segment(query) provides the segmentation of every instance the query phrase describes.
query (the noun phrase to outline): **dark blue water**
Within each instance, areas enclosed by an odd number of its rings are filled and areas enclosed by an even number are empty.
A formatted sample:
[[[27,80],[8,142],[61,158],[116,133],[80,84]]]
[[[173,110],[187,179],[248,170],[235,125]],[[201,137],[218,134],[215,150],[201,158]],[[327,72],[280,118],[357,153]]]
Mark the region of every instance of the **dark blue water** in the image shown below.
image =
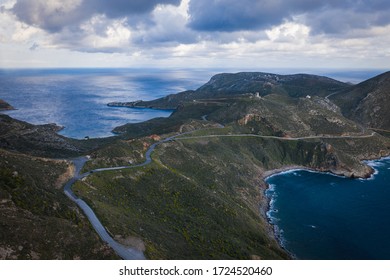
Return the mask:
[[[75,138],[112,136],[111,130],[117,126],[129,123],[135,123],[158,117],[168,117],[172,111],[141,109],[119,108],[105,106],[110,102],[142,100],[151,100],[189,89],[195,89],[208,81],[215,72],[208,70],[201,71],[141,69],[51,69],[47,70],[0,70],[0,99],[4,99],[19,110],[7,112],[12,117],[35,124],[56,123],[66,128],[59,133],[66,136]]]
[[[390,158],[369,162],[377,171],[373,178],[366,180],[350,179],[327,174],[304,171],[292,171],[269,177],[266,182],[271,186],[266,194],[271,198],[271,206],[268,215],[271,221],[275,226],[278,235],[283,246],[299,259],[386,259],[390,261]]]

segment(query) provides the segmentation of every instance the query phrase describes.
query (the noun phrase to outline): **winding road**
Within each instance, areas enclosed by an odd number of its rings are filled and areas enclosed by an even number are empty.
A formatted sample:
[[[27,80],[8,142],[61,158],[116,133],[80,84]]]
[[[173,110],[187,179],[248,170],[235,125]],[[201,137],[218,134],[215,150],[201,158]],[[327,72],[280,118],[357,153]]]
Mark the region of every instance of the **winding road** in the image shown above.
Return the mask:
[[[65,184],[64,190],[65,194],[82,209],[85,214],[89,220],[95,230],[101,238],[105,242],[123,259],[128,260],[141,260],[145,259],[144,253],[135,249],[126,247],[116,241],[110,236],[93,211],[86,202],[76,196],[73,192],[71,188],[74,183],[80,179],[87,176],[87,174],[79,175],[82,168],[88,159],[86,157],[82,157],[73,160],[75,167],[74,177]]]
[[[296,137],[290,137],[292,138],[273,136],[268,136],[252,134],[235,134],[213,135],[194,136],[190,137],[181,137],[177,136],[176,135],[175,140],[183,140],[209,138],[230,137],[251,137],[267,139],[273,139],[287,141],[307,140],[314,139],[345,139],[354,138],[352,139],[368,138],[372,137],[377,133],[373,132],[371,134],[365,135],[347,135],[343,136],[321,135],[316,136]]]
[[[84,165],[88,160],[87,156],[74,159],[72,161],[75,167],[74,176],[64,185],[64,193],[81,208],[89,220],[95,230],[104,242],[106,242],[123,260],[144,260],[145,258],[144,253],[133,248],[130,248],[123,245],[114,240],[107,231],[89,205],[84,201],[75,195],[72,189],[74,183],[94,173],[116,170],[135,168],[145,166],[152,162],[151,155],[157,145],[171,141],[176,137],[193,132],[187,132],[172,136],[164,139],[151,145],[145,155],[145,160],[143,163],[135,165],[105,168],[94,169],[94,170],[81,174],[80,173]]]
[[[145,160],[142,164],[104,168],[100,168],[81,174],[80,173],[84,165],[88,160],[87,156],[74,159],[72,161],[75,167],[74,176],[64,185],[64,191],[67,196],[81,208],[102,240],[108,244],[123,260],[141,260],[145,259],[143,252],[135,249],[124,246],[113,239],[99,220],[96,215],[86,202],[75,195],[71,188],[74,183],[94,173],[116,170],[128,169],[146,166],[152,162],[151,155],[157,146],[163,143],[175,140],[177,141],[181,140],[210,138],[227,137],[253,137],[267,139],[273,139],[289,141],[316,139],[324,138],[329,139],[365,138],[373,137],[376,132],[372,132],[370,135],[342,136],[323,135],[291,138],[272,136],[267,136],[252,134],[236,134],[214,135],[193,136],[183,137],[182,136],[193,133],[194,131],[177,134],[164,139],[151,145],[146,152],[145,156]],[[206,121],[207,115],[206,115],[201,118]]]

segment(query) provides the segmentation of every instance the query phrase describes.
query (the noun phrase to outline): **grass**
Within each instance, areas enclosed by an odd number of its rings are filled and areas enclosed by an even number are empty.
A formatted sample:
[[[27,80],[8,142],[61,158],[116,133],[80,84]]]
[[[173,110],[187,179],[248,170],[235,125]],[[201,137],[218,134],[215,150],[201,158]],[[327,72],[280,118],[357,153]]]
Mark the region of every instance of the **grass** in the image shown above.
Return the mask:
[[[0,150],[0,210],[0,259],[114,259],[118,258],[109,247],[103,244],[88,222],[71,201],[66,197],[61,188],[61,183],[58,179],[67,169],[67,164],[63,161],[57,161],[31,157]]]
[[[92,188],[81,182],[76,185],[75,189],[78,194],[89,199],[98,215],[113,234],[141,236],[147,245],[146,255],[151,259],[247,259],[254,255],[269,259],[287,258],[287,256],[278,246],[268,233],[269,229],[267,223],[260,215],[256,206],[260,193],[258,186],[251,185],[243,178],[236,177],[237,172],[233,172],[234,180],[226,176],[225,171],[217,171],[221,166],[204,165],[204,159],[188,159],[196,155],[196,146],[191,153],[172,151],[176,144],[166,144],[154,154],[156,161],[149,166],[132,170],[126,170],[95,174],[87,179],[87,184],[93,186]],[[165,161],[167,154],[172,161]],[[251,202],[244,201],[243,195]],[[175,154],[174,159],[171,152]]]
[[[264,217],[260,215],[259,206],[264,199],[264,194],[260,188],[262,184],[261,177],[264,170],[272,169],[291,164],[319,167],[326,161],[326,154],[321,141],[285,141],[244,137],[233,137],[229,138],[193,139],[161,144],[153,153],[154,162],[150,165],[140,168],[94,174],[75,186],[76,193],[88,201],[102,221],[113,235],[132,236],[141,237],[146,244],[146,254],[149,259],[247,259],[256,256],[266,259],[275,259],[288,257],[278,246],[269,234],[270,229]]]

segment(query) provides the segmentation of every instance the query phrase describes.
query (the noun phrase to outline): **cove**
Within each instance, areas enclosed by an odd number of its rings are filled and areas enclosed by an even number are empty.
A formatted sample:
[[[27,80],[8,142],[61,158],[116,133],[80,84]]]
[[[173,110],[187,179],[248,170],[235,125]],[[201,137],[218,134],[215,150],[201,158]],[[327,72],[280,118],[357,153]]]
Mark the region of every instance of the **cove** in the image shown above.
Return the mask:
[[[371,260],[390,259],[390,157],[379,160],[366,162],[376,170],[375,174],[369,179],[352,179],[336,176],[330,174],[313,172],[302,170],[294,170],[277,174],[265,179],[269,186],[266,194],[270,201],[270,208],[267,214],[269,219],[282,246],[297,259],[332,260]]]

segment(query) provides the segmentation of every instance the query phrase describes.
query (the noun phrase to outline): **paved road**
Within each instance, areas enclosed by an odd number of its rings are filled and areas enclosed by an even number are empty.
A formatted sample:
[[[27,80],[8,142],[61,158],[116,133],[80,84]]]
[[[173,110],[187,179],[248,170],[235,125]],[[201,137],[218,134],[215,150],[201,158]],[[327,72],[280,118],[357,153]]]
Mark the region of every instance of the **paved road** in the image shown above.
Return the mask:
[[[229,137],[251,137],[267,139],[274,139],[288,141],[304,140],[317,139],[348,139],[353,138],[351,139],[368,138],[372,137],[376,134],[373,131],[370,135],[343,136],[321,135],[316,136],[312,136],[300,137],[290,138],[274,136],[268,136],[252,134],[236,134],[214,135],[193,136],[185,137],[180,137],[178,136],[174,139],[178,140],[197,139],[208,138]]]
[[[273,139],[289,141],[326,138],[334,139],[357,138],[368,138],[374,136],[375,132],[369,135],[351,136],[312,136],[292,138],[288,138],[273,136],[267,136],[252,134],[213,135],[196,136],[182,137],[182,136],[193,133],[194,131],[190,132],[187,132],[175,135],[164,139],[151,145],[145,155],[145,160],[142,164],[105,168],[99,168],[80,175],[81,169],[88,160],[86,157],[77,158],[73,160],[75,167],[75,172],[73,177],[65,185],[64,190],[65,194],[82,209],[96,231],[102,239],[104,241],[122,258],[126,260],[139,260],[145,259],[144,253],[135,249],[126,247],[117,242],[110,236],[93,211],[85,202],[74,194],[71,188],[75,182],[94,173],[116,170],[128,169],[145,166],[152,162],[151,155],[157,146],[163,143],[176,140],[197,139],[206,138],[229,137],[254,137],[266,139]],[[207,115],[202,117],[202,119],[207,120]]]
[[[75,167],[74,176],[65,184],[64,191],[67,196],[81,208],[100,237],[104,241],[123,259],[128,260],[142,260],[146,258],[142,252],[132,248],[126,247],[117,242],[110,236],[93,211],[86,202],[75,195],[71,188],[73,184],[79,180],[88,176],[94,173],[116,170],[126,169],[146,166],[152,162],[151,155],[155,148],[160,144],[174,140],[175,137],[187,134],[192,132],[184,133],[169,137],[155,143],[150,146],[145,155],[145,160],[142,164],[107,168],[101,168],[93,170],[83,174],[80,174],[82,168],[88,160],[86,157],[82,157],[74,159],[72,161]]]
[[[87,160],[84,156],[83,158],[79,158],[72,160],[76,168],[74,175],[72,179],[68,181],[64,188],[64,191],[67,196],[81,208],[102,240],[106,242],[122,259],[129,260],[144,260],[145,258],[144,253],[135,249],[126,247],[119,243],[114,240],[108,233],[97,217],[93,211],[86,202],[76,196],[71,189],[71,186],[78,180],[82,178],[79,174],[83,166]]]

